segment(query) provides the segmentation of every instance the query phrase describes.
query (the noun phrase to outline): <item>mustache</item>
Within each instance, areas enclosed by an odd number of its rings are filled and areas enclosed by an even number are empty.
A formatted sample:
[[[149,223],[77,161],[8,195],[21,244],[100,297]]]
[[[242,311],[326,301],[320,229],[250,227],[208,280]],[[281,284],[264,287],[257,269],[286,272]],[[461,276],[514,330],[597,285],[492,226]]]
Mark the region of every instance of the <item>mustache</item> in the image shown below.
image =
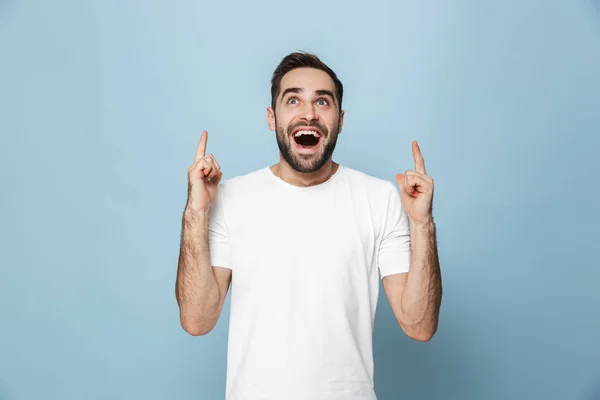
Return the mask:
[[[302,127],[313,127],[317,128],[322,132],[324,136],[328,136],[328,131],[326,127],[318,122],[317,121],[313,121],[308,124],[304,123],[299,123],[292,125],[289,126],[287,130],[287,135],[291,134],[291,132],[297,128]]]

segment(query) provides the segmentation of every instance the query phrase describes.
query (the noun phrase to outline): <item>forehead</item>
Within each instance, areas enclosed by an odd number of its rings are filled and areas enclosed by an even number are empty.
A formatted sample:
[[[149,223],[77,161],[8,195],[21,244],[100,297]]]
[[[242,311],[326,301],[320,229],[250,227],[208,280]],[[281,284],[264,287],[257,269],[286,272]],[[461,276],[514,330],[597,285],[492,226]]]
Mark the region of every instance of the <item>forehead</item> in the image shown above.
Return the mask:
[[[284,75],[281,81],[280,88],[281,93],[287,88],[294,87],[303,89],[304,91],[311,92],[318,90],[329,90],[335,93],[335,86],[331,77],[324,71],[313,68],[297,68]]]

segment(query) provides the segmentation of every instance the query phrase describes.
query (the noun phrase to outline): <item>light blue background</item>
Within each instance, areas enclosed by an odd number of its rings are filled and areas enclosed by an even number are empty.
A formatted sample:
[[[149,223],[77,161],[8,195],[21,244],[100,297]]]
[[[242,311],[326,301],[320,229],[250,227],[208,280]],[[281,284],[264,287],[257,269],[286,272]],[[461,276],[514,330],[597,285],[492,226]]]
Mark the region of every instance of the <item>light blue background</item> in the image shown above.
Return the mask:
[[[417,138],[436,186],[434,206],[445,289],[439,332],[425,345],[404,337],[382,292],[375,325],[375,384],[379,399],[553,399],[586,400],[600,398],[600,267],[599,244],[600,2],[589,0],[557,1],[391,1],[347,2],[211,1],[34,1],[0,0],[0,268],[0,399],[220,399],[224,398],[229,301],[216,328],[206,337],[190,337],[180,327],[174,293],[181,215],[186,199],[187,173],[202,129],[209,130],[209,151],[217,156],[227,178],[278,162],[277,145],[266,124],[270,74],[283,56],[298,49],[315,52],[337,72],[345,85],[346,124],[334,157],[340,163],[386,179],[413,167],[410,142]]]

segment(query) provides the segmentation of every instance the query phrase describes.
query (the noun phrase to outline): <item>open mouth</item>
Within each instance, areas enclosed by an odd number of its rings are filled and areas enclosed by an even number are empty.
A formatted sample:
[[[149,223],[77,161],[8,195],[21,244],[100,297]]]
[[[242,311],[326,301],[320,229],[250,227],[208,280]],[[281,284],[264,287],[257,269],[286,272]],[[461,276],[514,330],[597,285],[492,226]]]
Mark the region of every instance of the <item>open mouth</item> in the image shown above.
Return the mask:
[[[294,140],[299,147],[304,148],[312,148],[316,147],[319,143],[321,139],[321,135],[317,131],[309,130],[299,130],[293,134]]]

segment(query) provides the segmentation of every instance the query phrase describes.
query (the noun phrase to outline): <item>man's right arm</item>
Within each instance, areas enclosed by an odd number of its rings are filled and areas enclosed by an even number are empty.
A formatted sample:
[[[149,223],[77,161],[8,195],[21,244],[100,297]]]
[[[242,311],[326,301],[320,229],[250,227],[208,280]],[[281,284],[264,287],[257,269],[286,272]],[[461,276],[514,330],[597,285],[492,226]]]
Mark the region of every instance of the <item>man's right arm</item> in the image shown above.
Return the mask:
[[[180,312],[180,322],[185,331],[195,336],[205,334],[211,331],[217,323],[231,280],[232,273],[230,269],[219,267],[212,267],[209,249],[209,221],[211,210],[217,198],[217,193],[222,174],[219,164],[211,154],[206,155],[206,149],[208,133],[203,131],[196,153],[193,165],[188,168],[188,200],[183,214],[180,253],[177,272],[176,285],[176,296]]]
[[[181,324],[185,331],[194,336],[206,334],[212,330],[218,321],[231,280],[231,269],[210,265],[210,259],[208,241],[208,225],[209,217],[208,212],[194,213],[186,210],[183,217],[182,226],[181,242],[176,285],[176,295],[180,311],[180,318]]]

